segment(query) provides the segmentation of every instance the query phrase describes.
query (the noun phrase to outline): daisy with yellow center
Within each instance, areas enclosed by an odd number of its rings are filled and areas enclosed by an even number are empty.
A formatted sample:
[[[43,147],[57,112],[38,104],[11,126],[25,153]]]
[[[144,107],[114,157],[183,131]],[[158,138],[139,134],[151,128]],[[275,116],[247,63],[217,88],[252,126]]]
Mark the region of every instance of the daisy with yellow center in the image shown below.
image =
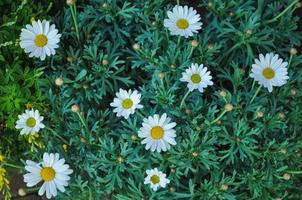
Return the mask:
[[[183,36],[186,38],[193,36],[193,33],[198,33],[198,30],[202,29],[201,28],[202,24],[200,21],[200,16],[192,7],[184,6],[175,6],[172,11],[173,12],[169,11],[167,13],[168,17],[169,18],[164,20],[164,26],[170,30],[172,36],[173,35],[178,35]]]
[[[41,117],[38,110],[33,110],[33,109],[31,110],[25,110],[25,114],[24,112],[23,114],[18,116],[19,119],[17,120],[15,128],[17,129],[21,129],[20,135],[26,134],[29,134],[34,135],[38,132],[41,131],[39,130],[45,127],[45,126],[42,122],[44,118],[42,115]]]
[[[175,136],[176,138],[176,132],[173,128],[177,125],[176,124],[175,122],[169,122],[172,120],[165,114],[164,113],[161,117],[157,114],[153,115],[143,119],[143,121],[142,126],[138,132],[138,136],[143,139],[141,143],[146,144],[145,149],[147,150],[151,149],[152,152],[157,151],[157,152],[166,151],[170,149],[170,145],[176,145]]]
[[[21,48],[23,48],[26,53],[30,53],[28,57],[37,57],[41,59],[41,60],[45,60],[46,56],[54,55],[55,53],[55,49],[58,48],[58,44],[60,40],[61,34],[58,34],[58,30],[55,27],[55,25],[50,25],[49,21],[43,20],[42,23],[39,19],[38,21],[32,21],[32,25],[26,25],[26,29],[22,29],[20,39],[20,44]]]
[[[47,153],[43,153],[43,161],[39,163],[33,161],[27,160],[26,163],[25,170],[30,172],[24,175],[24,181],[28,187],[36,186],[39,182],[44,181],[38,193],[42,197],[46,191],[46,197],[49,199],[53,197],[57,196],[57,190],[64,192],[67,185],[68,187],[68,180],[70,179],[69,175],[74,171],[69,169],[69,165],[65,164],[65,159],[59,159],[59,154]]]
[[[273,86],[280,86],[284,85],[289,77],[288,76],[287,68],[285,67],[289,64],[287,62],[283,62],[283,59],[279,58],[279,55],[271,53],[267,53],[265,56],[262,54],[259,55],[259,59],[255,59],[255,64],[252,65],[252,67],[250,77],[254,78],[258,83],[268,89],[269,92],[272,92],[273,88]]]
[[[203,92],[204,88],[205,88],[210,85],[213,85],[212,78],[209,71],[207,71],[207,67],[203,67],[203,64],[199,65],[195,63],[193,63],[190,68],[186,69],[186,71],[182,73],[182,77],[180,80],[180,81],[189,83],[188,84],[187,86],[189,90],[190,91],[194,91],[192,90],[197,89],[201,92]]]
[[[160,187],[165,188],[168,183],[170,183],[170,180],[166,178],[166,174],[165,174],[157,169],[158,168],[153,168],[155,169],[147,170],[146,169],[147,177],[145,179],[144,184],[150,184],[150,186],[155,192]]]
[[[114,98],[114,100],[110,105],[115,108],[114,109],[113,112],[117,113],[118,118],[119,117],[122,116],[126,119],[131,115],[129,114],[134,114],[135,110],[136,109],[140,109],[144,107],[138,103],[140,103],[141,94],[139,94],[137,90],[134,90],[133,92],[130,90],[128,91],[121,89],[116,94],[116,98]]]

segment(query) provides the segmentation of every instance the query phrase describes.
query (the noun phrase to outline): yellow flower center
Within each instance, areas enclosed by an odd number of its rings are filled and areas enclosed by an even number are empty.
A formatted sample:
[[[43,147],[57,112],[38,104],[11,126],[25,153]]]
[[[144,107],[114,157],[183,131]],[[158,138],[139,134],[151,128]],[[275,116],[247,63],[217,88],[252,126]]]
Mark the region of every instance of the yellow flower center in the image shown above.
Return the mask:
[[[36,46],[38,47],[42,47],[46,46],[46,45],[48,41],[47,37],[43,34],[39,34],[41,35],[36,35],[35,39],[34,40]]]
[[[163,136],[164,135],[164,131],[162,127],[158,126],[156,126],[151,129],[151,134],[152,138],[156,140],[160,140]]]
[[[122,103],[122,107],[125,109],[130,109],[133,105],[133,101],[129,98],[125,99],[124,99]]]
[[[264,69],[262,73],[265,78],[267,79],[271,79],[275,77],[275,72],[272,68],[268,67]]]
[[[157,175],[152,175],[150,179],[150,181],[154,184],[156,184],[160,182],[160,177]]]
[[[35,118],[31,117],[27,119],[26,124],[27,126],[31,128],[35,127],[36,123],[36,122]]]
[[[184,30],[188,28],[189,26],[189,22],[185,19],[179,19],[176,24],[179,29],[183,29]]]
[[[201,82],[201,78],[199,74],[193,74],[191,77],[191,81],[196,84],[200,83]]]
[[[42,179],[42,180],[46,181],[50,181],[54,179],[56,174],[55,170],[51,167],[45,167],[41,170],[40,175]]]

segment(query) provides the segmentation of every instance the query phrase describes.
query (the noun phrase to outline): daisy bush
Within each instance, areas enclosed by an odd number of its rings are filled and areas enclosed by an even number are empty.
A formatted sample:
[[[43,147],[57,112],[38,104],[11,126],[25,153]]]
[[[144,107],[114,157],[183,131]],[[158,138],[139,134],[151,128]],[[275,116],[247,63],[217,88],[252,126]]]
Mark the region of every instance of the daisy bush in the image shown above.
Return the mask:
[[[4,83],[0,83],[0,109],[2,128],[6,133],[0,135],[0,191],[10,200],[9,170],[16,171],[23,176],[24,184],[21,195],[33,192],[48,199],[116,199],[120,200],[209,199],[257,199],[261,200],[282,199],[299,200],[302,196],[301,188],[302,162],[301,152],[302,110],[301,92],[302,58],[300,51],[302,36],[300,20],[301,4],[298,0],[282,1],[264,0],[260,1],[248,0],[226,1],[190,0],[186,1],[140,0],[131,1],[115,0],[71,0],[63,1],[53,0],[34,5],[29,1],[16,2],[14,13],[25,12],[12,24],[4,24],[6,36],[1,39],[0,62],[5,63],[5,68],[0,70]],[[15,72],[17,78],[10,78]]]

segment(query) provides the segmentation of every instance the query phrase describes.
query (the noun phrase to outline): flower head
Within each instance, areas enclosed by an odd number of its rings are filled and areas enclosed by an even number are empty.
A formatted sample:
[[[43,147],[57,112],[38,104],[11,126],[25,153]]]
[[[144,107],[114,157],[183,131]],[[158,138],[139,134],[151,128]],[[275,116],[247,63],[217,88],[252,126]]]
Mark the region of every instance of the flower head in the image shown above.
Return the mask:
[[[116,93],[116,97],[110,105],[115,108],[114,109],[113,112],[117,113],[118,118],[119,117],[122,116],[126,119],[131,115],[129,114],[134,114],[135,110],[136,109],[140,109],[144,107],[140,104],[141,93],[140,95],[137,90],[134,90],[133,92],[130,90],[128,91],[121,89]]]
[[[186,71],[182,73],[182,77],[180,80],[180,81],[189,83],[188,84],[187,86],[189,89],[189,91],[194,91],[192,90],[197,89],[201,92],[203,92],[204,88],[205,88],[209,85],[213,85],[212,78],[209,71],[207,71],[207,67],[203,67],[203,64],[200,65],[192,63],[191,67],[187,69],[186,70]]]
[[[144,138],[141,143],[146,144],[145,148],[146,150],[151,149],[152,153],[153,152],[157,149],[157,152],[166,151],[170,148],[170,145],[176,145],[176,142],[174,138],[176,137],[175,130],[172,128],[176,126],[176,122],[171,122],[170,124],[171,119],[165,114],[164,113],[161,117],[157,114],[153,115],[155,116],[149,116],[148,118],[144,118],[143,120],[142,127],[140,128],[138,136],[141,138]]]
[[[269,53],[264,56],[263,54],[259,54],[259,59],[255,59],[255,64],[252,65],[252,69],[251,72],[250,77],[254,78],[258,83],[268,89],[269,92],[272,92],[273,88],[273,86],[280,86],[284,85],[287,81],[288,77],[287,68],[285,67],[289,64],[287,62],[283,62],[283,59],[279,58],[278,54]]]
[[[47,153],[43,153],[43,161],[39,163],[33,162],[35,161],[27,160],[26,163],[25,170],[30,172],[24,175],[24,180],[29,188],[36,185],[42,181],[44,182],[39,190],[38,194],[41,196],[46,192],[46,196],[49,200],[53,196],[54,198],[57,194],[57,189],[62,192],[64,192],[70,178],[69,176],[74,170],[69,169],[69,165],[65,164],[65,159],[59,159],[59,154]]]
[[[31,26],[30,24],[26,25],[26,29],[23,28],[21,32],[20,39],[20,46],[24,49],[26,53],[30,53],[28,57],[38,57],[42,60],[45,60],[46,56],[54,55],[56,51],[54,49],[58,48],[58,44],[60,40],[61,34],[58,34],[58,30],[55,27],[55,25],[50,25],[49,21],[43,20],[42,23],[39,19],[38,21],[33,21]]]
[[[167,12],[168,17],[169,18],[164,20],[164,26],[170,30],[172,36],[173,35],[178,35],[183,36],[186,38],[193,36],[193,33],[198,33],[198,29],[200,31],[202,24],[200,21],[200,16],[192,7],[184,6],[175,6],[172,12],[170,11]]]
[[[166,178],[166,174],[165,174],[157,169],[158,168],[153,168],[155,169],[147,170],[146,169],[147,177],[145,179],[144,184],[150,184],[150,187],[155,191],[160,187],[161,187],[165,188],[168,183],[170,183],[170,180]]]
[[[18,116],[19,119],[17,120],[15,128],[18,129],[22,129],[20,134],[22,135],[25,134],[30,134],[35,135],[38,131],[39,133],[40,129],[44,128],[45,126],[42,122],[44,118],[42,115],[41,117],[38,110],[33,110],[33,109],[31,110],[25,110],[25,114],[24,112],[23,114]]]

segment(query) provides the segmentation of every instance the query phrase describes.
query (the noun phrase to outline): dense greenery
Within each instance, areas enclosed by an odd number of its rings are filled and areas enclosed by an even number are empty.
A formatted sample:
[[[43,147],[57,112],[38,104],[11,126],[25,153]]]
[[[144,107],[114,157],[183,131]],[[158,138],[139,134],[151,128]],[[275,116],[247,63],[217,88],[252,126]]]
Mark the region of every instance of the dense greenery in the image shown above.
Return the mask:
[[[302,56],[293,49],[301,46],[302,33],[297,26],[299,19],[294,13],[297,1],[245,0],[183,1],[179,4],[192,6],[200,13],[203,24],[202,30],[192,38],[171,36],[163,24],[167,11],[176,5],[176,1],[152,0],[144,1],[102,0],[76,1],[76,23],[72,19],[71,7],[45,4],[37,4],[30,1],[14,2],[8,10],[8,1],[0,2],[1,10],[4,14],[1,20],[0,39],[0,79],[0,121],[2,125],[0,137],[0,152],[9,160],[23,165],[19,160],[39,160],[44,152],[58,152],[64,158],[74,171],[66,192],[58,195],[57,199],[112,199],[127,200],[138,199],[275,199],[279,198],[297,200],[302,196],[301,187],[302,103],[301,96]],[[30,22],[31,17],[38,19],[51,19],[62,35],[60,46],[55,56],[42,61],[28,57],[19,46],[18,41],[21,28]],[[147,151],[137,135],[143,119],[156,113],[161,114],[166,113],[176,122],[177,144],[164,154]],[[277,53],[288,62],[289,82],[270,93],[265,88],[251,101],[259,85],[249,76],[251,66],[260,53],[264,54],[270,52]],[[206,89],[204,93],[194,91],[186,98],[184,108],[179,106],[187,91],[186,84],[179,81],[181,74],[192,63],[204,64],[212,73],[214,85]],[[118,118],[109,105],[120,88],[140,90],[144,108],[127,118]],[[28,106],[39,110],[45,118],[44,123],[48,128],[42,130],[32,144],[28,144],[28,136],[18,136],[19,132],[14,129],[18,114],[22,113]],[[155,167],[166,173],[171,182],[168,187],[154,192],[144,183],[145,171]],[[72,105],[79,105],[79,112],[71,112]],[[65,80],[63,85],[56,84],[57,77]],[[227,111],[226,104],[232,104],[234,108]],[[197,47],[192,46],[193,39],[199,42]]]

